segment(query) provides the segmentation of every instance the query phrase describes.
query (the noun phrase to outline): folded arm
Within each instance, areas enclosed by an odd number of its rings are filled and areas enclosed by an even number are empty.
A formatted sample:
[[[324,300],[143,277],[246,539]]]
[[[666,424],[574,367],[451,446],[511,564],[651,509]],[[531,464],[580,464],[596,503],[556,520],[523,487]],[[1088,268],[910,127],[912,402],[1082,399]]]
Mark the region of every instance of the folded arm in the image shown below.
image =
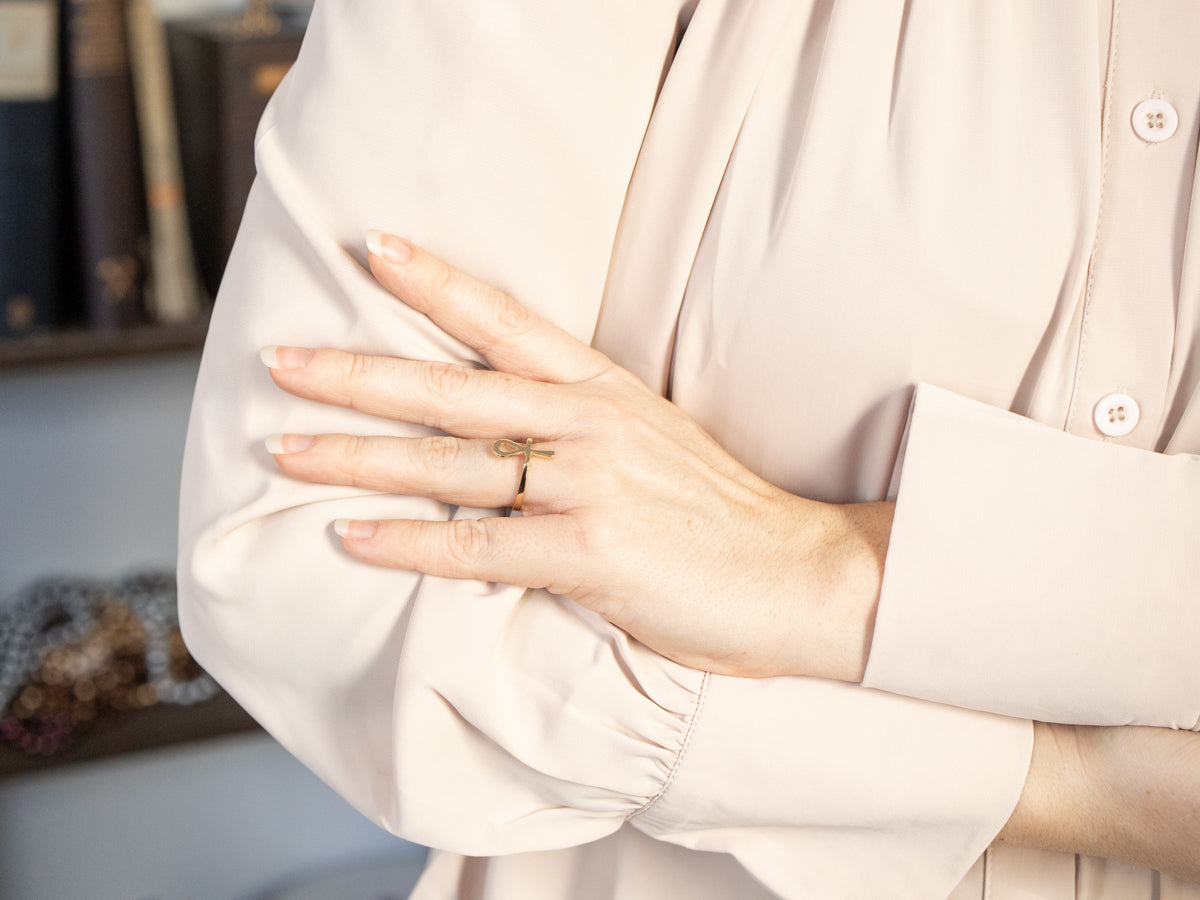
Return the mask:
[[[592,330],[627,179],[677,30],[680,4],[607,8],[581,27],[578,11],[556,4],[362,2],[319,4],[300,59],[265,118],[258,144],[259,176],[219,299],[197,389],[184,474],[180,537],[180,610],[189,644],[203,664],[293,752],[373,819],[411,839],[476,855],[585,843],[630,821],[653,835],[691,847],[729,852],[784,896],[798,884],[835,886],[843,896],[888,894],[899,872],[919,894],[947,893],[1008,818],[1024,780],[1030,745],[1029,724],[818,679],[709,677],[665,659],[592,614],[548,592],[378,568],[349,556],[331,527],[334,520],[471,520],[489,513],[364,487],[304,483],[281,473],[261,442],[270,433],[429,437],[428,426],[391,422],[280,393],[257,359],[263,345],[331,346],[366,354],[477,367],[479,355],[385,294],[363,264],[361,228],[386,223],[505,288],[579,338]],[[542,52],[517,59],[506,49],[519,44]]]
[[[372,819],[414,841],[480,856],[593,841],[629,822],[665,840],[730,853],[785,897],[799,884],[826,882],[845,896],[875,897],[890,891],[889,872],[910,872],[914,893],[948,893],[1007,818],[1025,775],[1030,737],[1027,723],[908,700],[820,679],[738,679],[706,675],[671,662],[575,604],[547,592],[380,568],[348,556],[331,526],[337,519],[459,521],[495,513],[361,487],[304,483],[282,473],[261,442],[271,433],[425,437],[433,430],[298,398],[280,391],[258,359],[263,346],[335,347],[363,354],[477,367],[479,355],[388,295],[366,269],[361,229],[378,225],[407,234],[449,260],[469,258],[473,274],[503,287],[577,338],[592,332],[628,179],[676,33],[680,9],[637,2],[625,7],[486,2],[428,3],[319,2],[299,60],[273,101],[257,140],[259,176],[222,286],[197,387],[184,470],[180,534],[180,606],[186,638],[198,659],[289,749]],[[514,467],[492,459],[506,476],[504,504],[515,483]],[[558,458],[533,472],[553,475]]]
[[[568,596],[686,665],[763,674],[771,667],[821,665],[822,650],[840,645],[863,646],[854,628],[873,612],[864,601],[856,619],[836,613],[857,588],[877,589],[891,508],[888,503],[839,508],[791,497],[755,480],[670,404],[660,400],[602,356],[493,289],[392,236],[373,236],[373,271],[392,293],[467,344],[480,348],[494,368],[483,371],[417,361],[358,356],[340,351],[273,348],[265,355],[277,385],[300,397],[437,427],[448,433],[432,438],[278,435],[268,440],[278,465],[295,478],[496,507],[515,493],[517,472],[487,437],[510,427],[544,440],[537,467],[522,518],[489,517],[450,524],[415,520],[341,520],[336,527],[349,554],[368,563],[455,578],[503,582]],[[1079,728],[1038,724],[1026,785],[1000,839],[1031,847],[1144,863],[1186,878],[1200,878],[1192,852],[1200,838],[1200,735],[1147,728]],[[874,518],[881,523],[850,541],[834,528]]]

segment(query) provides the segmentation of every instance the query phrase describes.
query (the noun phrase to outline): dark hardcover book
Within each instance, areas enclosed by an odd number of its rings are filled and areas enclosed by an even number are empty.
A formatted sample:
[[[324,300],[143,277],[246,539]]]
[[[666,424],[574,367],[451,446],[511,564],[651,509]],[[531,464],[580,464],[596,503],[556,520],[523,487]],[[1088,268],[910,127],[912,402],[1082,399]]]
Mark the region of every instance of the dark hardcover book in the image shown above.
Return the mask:
[[[296,58],[308,18],[304,10],[280,18],[271,29],[261,29],[241,16],[167,22],[167,29],[189,218],[196,258],[206,290],[214,297],[235,238],[255,172],[253,142],[257,126],[268,100]]]
[[[145,259],[148,229],[123,0],[65,0],[64,57],[76,234],[78,250],[78,287],[85,305],[87,323],[95,329],[123,328],[144,321]]]
[[[0,336],[11,337],[48,329],[57,323],[60,295],[59,225],[61,173],[61,110],[59,104],[58,25],[58,0],[0,0]]]

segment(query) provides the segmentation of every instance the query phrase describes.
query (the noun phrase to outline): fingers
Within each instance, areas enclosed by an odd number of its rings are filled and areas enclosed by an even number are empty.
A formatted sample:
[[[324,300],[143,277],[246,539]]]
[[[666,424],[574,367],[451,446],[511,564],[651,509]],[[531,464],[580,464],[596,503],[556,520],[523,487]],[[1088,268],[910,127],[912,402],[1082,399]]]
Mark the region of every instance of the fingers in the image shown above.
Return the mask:
[[[446,332],[479,351],[494,369],[541,381],[561,383],[584,381],[613,367],[606,357],[526,308],[506,294],[453,267],[429,253],[394,236],[375,231],[367,232],[370,266],[377,279],[400,300],[423,313]]]
[[[560,388],[491,370],[476,370],[452,364],[360,355],[337,350],[269,346],[260,352],[278,385],[294,395],[326,404],[348,407],[375,416],[422,425],[464,437],[508,437],[544,439],[558,437],[556,423],[571,418]]]
[[[503,583],[530,588],[546,588],[557,594],[570,595],[578,585],[557,581],[555,573],[568,572],[581,573],[585,563],[575,533],[576,525],[565,515],[549,515],[536,517],[465,519],[443,522],[416,520],[394,520],[384,521],[338,520],[334,526],[349,554],[374,565],[420,571],[433,576]]]
[[[499,459],[492,451],[492,440],[464,440],[442,435],[411,439],[330,434],[317,436],[290,434],[268,436],[265,444],[282,470],[291,477],[308,482],[352,486],[374,491],[429,498],[450,504],[485,509],[513,505],[522,471],[522,457]],[[526,508],[532,512],[550,508],[544,498],[565,497],[564,475],[560,473],[564,459],[533,459],[526,489]],[[557,456],[565,455],[560,445]]]

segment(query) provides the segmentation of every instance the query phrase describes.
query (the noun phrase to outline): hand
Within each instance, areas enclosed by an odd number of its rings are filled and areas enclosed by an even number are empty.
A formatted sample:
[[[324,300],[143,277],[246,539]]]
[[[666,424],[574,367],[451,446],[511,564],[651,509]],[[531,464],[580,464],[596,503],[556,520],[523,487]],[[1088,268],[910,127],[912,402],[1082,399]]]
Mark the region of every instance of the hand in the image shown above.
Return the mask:
[[[1200,767],[1200,734],[1153,727],[1088,727],[1035,723],[1034,746],[1029,773],[1019,803],[998,839],[1013,844],[1125,861],[1147,866],[1187,881],[1200,883]]]
[[[366,562],[456,578],[472,578],[547,590],[570,597],[679,663],[715,672],[748,676],[798,673],[860,681],[865,666],[891,516],[891,504],[836,506],[798,498],[767,483],[734,460],[688,416],[602,355],[497,291],[390,235],[373,238],[369,264],[378,280],[398,298],[483,355],[491,370],[431,362],[366,356],[330,349],[272,348],[263,355],[278,386],[298,396],[436,429],[440,434],[412,438],[278,434],[267,442],[283,472],[298,479],[424,497],[478,509],[509,506],[516,496],[524,458],[496,458],[492,443],[501,438],[553,451],[553,459],[531,458],[522,516],[438,521],[337,522],[347,552]]]

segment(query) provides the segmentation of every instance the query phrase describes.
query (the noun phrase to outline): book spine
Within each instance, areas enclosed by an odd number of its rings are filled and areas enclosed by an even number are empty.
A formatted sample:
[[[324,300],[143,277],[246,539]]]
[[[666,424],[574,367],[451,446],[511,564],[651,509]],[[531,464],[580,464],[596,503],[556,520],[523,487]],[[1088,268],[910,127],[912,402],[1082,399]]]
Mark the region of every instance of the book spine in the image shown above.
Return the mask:
[[[179,143],[165,33],[163,24],[151,0],[129,0],[127,12],[133,81],[141,143],[150,236],[150,274],[146,295],[148,308],[154,320],[166,322],[188,321],[200,317],[202,305],[187,216]]]
[[[255,172],[253,143],[257,126],[272,94],[297,57],[307,21],[297,14],[283,21],[281,31],[268,35],[248,33],[238,18],[221,17],[167,22],[190,224],[198,267],[207,290],[215,295],[236,235]]]
[[[146,214],[123,0],[66,0],[65,33],[66,85],[79,252],[79,280],[90,326],[103,329],[125,327],[144,320],[145,255],[147,240]]]
[[[0,337],[18,336],[52,327],[57,323],[60,296],[58,248],[61,174],[59,146],[60,130],[58,49],[58,9],[56,0],[0,0]]]
[[[211,298],[216,296],[224,266],[214,225],[221,202],[221,159],[217,149],[220,127],[217,112],[223,102],[217,55],[218,46],[202,29],[203,21],[174,20],[166,23],[168,45],[189,223],[196,263],[206,292]]]

